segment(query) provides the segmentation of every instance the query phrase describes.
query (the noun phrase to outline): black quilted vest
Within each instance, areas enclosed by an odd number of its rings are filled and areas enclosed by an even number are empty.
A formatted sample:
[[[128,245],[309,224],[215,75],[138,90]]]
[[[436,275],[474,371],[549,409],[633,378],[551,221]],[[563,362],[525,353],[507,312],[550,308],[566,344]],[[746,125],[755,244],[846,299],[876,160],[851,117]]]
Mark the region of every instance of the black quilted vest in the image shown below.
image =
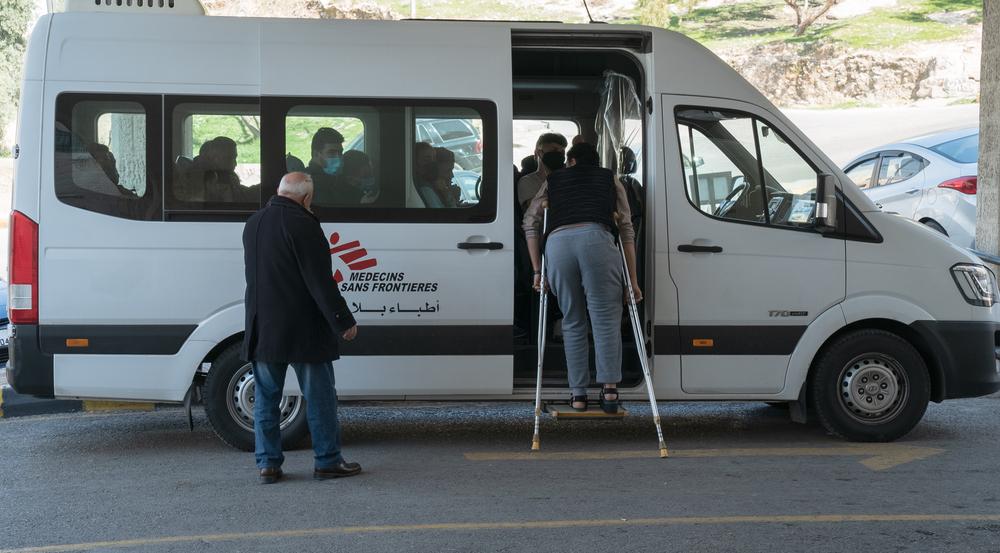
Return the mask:
[[[549,205],[547,233],[562,226],[589,222],[603,224],[617,237],[617,228],[613,215],[616,209],[616,193],[613,172],[602,167],[577,165],[556,171],[547,177],[547,193]]]

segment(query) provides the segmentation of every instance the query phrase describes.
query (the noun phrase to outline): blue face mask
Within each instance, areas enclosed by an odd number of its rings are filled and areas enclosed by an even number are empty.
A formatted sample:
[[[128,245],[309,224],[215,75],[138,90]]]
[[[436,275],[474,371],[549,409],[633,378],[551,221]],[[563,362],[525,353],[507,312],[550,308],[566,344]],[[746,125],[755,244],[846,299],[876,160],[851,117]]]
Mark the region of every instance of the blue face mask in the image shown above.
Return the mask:
[[[342,164],[342,160],[340,156],[336,156],[327,159],[324,167],[323,168],[324,173],[330,175],[334,175],[338,173],[340,169]]]

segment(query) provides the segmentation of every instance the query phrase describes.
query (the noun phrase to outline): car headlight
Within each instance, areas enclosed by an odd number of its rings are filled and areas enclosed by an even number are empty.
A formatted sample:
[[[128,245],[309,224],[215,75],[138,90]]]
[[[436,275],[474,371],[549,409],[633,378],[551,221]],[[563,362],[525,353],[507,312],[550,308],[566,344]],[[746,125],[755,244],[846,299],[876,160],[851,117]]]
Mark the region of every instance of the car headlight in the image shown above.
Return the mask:
[[[998,295],[996,278],[992,271],[981,265],[969,264],[957,264],[951,268],[952,275],[961,293],[969,304],[986,307],[992,307],[996,301]]]

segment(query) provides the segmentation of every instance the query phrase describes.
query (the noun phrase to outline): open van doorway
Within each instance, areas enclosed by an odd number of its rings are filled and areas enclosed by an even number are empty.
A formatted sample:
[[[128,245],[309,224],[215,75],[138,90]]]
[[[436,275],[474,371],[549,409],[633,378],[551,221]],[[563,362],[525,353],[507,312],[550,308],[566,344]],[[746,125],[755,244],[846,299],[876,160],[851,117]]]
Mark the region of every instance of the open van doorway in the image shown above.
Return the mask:
[[[645,129],[644,112],[628,121],[611,121],[612,126],[627,127],[640,144],[631,153],[635,158],[622,163],[621,143],[613,144],[607,138],[609,103],[607,74],[613,74],[632,84],[635,91],[643,91],[643,70],[637,59],[625,50],[564,48],[565,37],[555,37],[553,47],[538,46],[536,38],[530,47],[520,47],[515,34],[512,62],[513,76],[514,164],[524,161],[527,167],[517,166],[518,177],[532,166],[529,156],[533,154],[538,136],[549,131],[563,134],[570,143],[576,136],[597,146],[602,153],[601,165],[615,172],[623,182],[630,180],[639,207],[632,222],[636,223],[638,276],[646,291],[644,235],[647,224],[641,142]],[[525,239],[520,226],[524,211],[515,199],[515,212],[514,361],[514,388],[534,388],[537,364],[538,296],[531,288],[532,270]],[[563,388],[567,386],[567,370],[560,329],[562,316],[553,297],[550,296],[543,386],[547,388]],[[621,325],[623,336],[622,389],[634,388],[642,383],[642,374],[626,310]],[[593,347],[591,343],[591,384],[596,387]],[[640,306],[640,316],[645,320],[644,301]]]

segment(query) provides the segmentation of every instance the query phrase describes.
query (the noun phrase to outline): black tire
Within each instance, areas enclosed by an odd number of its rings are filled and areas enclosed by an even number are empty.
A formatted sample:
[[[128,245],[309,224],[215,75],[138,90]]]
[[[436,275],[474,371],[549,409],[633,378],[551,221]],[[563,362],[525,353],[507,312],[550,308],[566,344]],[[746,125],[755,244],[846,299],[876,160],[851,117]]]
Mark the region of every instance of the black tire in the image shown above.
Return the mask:
[[[929,219],[922,221],[924,225],[932,229],[945,236],[949,236],[947,232],[940,224],[935,221],[931,219]]]
[[[907,434],[923,418],[930,396],[930,380],[927,366],[919,353],[909,342],[897,335],[883,330],[867,329],[850,332],[840,337],[826,347],[816,361],[811,379],[811,398],[819,420],[829,432],[852,441],[867,442],[886,442],[895,440]]]
[[[232,447],[245,451],[255,451],[252,408],[248,409],[248,403],[252,395],[252,366],[240,358],[240,344],[236,343],[222,351],[213,362],[203,387],[203,397],[205,412],[213,429],[221,440]],[[308,430],[304,400],[298,396],[285,396],[281,432],[283,449],[293,449],[301,443],[308,434]]]

